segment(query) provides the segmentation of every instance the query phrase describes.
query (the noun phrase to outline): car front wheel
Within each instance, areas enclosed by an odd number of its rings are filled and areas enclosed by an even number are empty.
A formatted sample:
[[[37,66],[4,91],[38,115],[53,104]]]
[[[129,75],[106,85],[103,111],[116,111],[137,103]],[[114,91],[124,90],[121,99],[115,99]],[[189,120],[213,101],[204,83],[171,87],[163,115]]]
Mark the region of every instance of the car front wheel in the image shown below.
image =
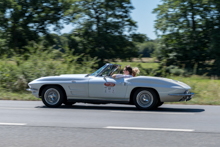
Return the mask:
[[[56,86],[48,86],[44,88],[41,95],[42,95],[42,100],[44,104],[48,107],[57,107],[61,106],[62,102],[63,103],[65,96],[65,95],[63,91],[60,87]]]
[[[158,97],[155,91],[151,89],[139,89],[134,93],[133,100],[133,101],[135,105],[138,109],[143,109],[148,110],[156,108],[158,103]]]
[[[165,102],[160,102],[160,100],[157,104],[157,107],[159,107],[163,105],[164,103]]]
[[[65,104],[67,106],[71,106],[75,104],[77,102],[66,102],[68,101],[62,103]]]

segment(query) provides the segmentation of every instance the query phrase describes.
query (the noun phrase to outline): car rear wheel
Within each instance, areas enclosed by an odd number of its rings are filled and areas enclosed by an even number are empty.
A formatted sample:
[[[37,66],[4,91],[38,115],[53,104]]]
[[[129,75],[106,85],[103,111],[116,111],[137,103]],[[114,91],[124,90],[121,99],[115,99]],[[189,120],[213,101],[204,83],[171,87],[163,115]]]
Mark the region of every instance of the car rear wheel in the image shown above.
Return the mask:
[[[44,104],[48,107],[57,107],[61,106],[62,102],[63,103],[65,96],[65,94],[61,88],[57,86],[48,86],[44,88],[41,95],[42,95],[42,100]]]
[[[134,93],[133,100],[133,101],[135,105],[138,109],[143,109],[148,110],[156,108],[158,103],[158,97],[155,91],[151,89],[139,89]]]

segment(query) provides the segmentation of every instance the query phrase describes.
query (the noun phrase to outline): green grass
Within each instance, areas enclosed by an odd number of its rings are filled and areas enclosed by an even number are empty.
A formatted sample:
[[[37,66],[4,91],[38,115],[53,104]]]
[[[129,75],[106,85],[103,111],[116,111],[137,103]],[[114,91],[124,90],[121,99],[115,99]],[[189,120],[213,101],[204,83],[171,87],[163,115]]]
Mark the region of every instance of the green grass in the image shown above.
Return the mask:
[[[10,92],[4,89],[0,89],[0,100],[20,100],[29,101],[33,101],[42,100],[38,98],[37,98],[30,93],[32,92]]]
[[[192,90],[191,91],[196,94],[195,95],[192,100],[191,100],[187,102],[179,102],[177,103],[184,104],[191,104],[208,105],[220,105],[220,80],[213,80],[207,77],[197,76],[192,76],[190,77],[167,77],[169,78],[183,82],[191,86]]]
[[[193,77],[167,77],[169,78],[183,82],[191,86],[192,88],[192,90],[191,91],[195,93],[195,95],[192,100],[191,100],[187,102],[175,102],[172,104],[189,104],[208,105],[220,105],[220,80],[213,80],[207,77],[195,76],[191,76]],[[31,93],[32,92],[22,92],[18,93],[14,92],[10,92],[6,90],[1,89],[0,92],[0,100],[31,100],[35,101],[36,100],[41,100],[39,99],[34,97]]]
[[[168,78],[180,81],[185,83],[192,87],[191,91],[195,93],[195,95],[192,100],[191,100],[187,102],[175,102],[175,104],[189,104],[210,105],[220,105],[220,80],[214,80],[209,77],[197,76],[186,77],[180,76],[170,76],[166,78]],[[5,88],[7,89],[0,88],[0,100],[41,100],[37,98],[36,98],[29,92],[24,91],[24,90],[20,92],[13,92],[13,89]],[[4,74],[5,70],[2,70],[3,72],[2,78],[6,78],[4,79],[7,80],[7,78],[16,78],[11,80],[12,82],[17,83],[15,84],[11,84],[14,88],[17,84],[17,87],[24,87],[23,89],[25,89],[25,85],[27,85],[27,81],[23,80],[22,81],[23,77],[20,78],[22,79],[16,79],[17,76],[11,77],[16,73],[13,73],[18,71],[14,70],[10,70],[15,68],[16,64],[12,61],[5,62],[0,60],[0,65],[5,68],[10,66],[11,64],[11,69],[8,69],[8,70],[4,77]],[[115,62],[110,62],[112,63],[121,64],[123,69],[125,65],[129,65],[133,67],[137,67],[141,66],[144,69],[150,68],[154,69],[158,69],[159,63],[155,63],[151,60],[146,58],[144,62],[143,62],[136,60],[133,62],[123,62],[119,61]],[[34,75],[38,72],[40,72],[37,68],[35,72],[32,68],[33,72],[28,70],[32,66],[23,66],[28,69],[21,69],[29,73],[25,73],[25,74],[30,75]],[[58,67],[58,69],[57,69],[51,65],[47,64],[48,67],[44,71],[42,66],[40,69],[45,72],[48,72],[49,68],[51,68],[50,71],[55,71],[55,68],[58,72],[59,71],[57,74],[61,72],[60,71]],[[62,64],[62,68],[60,68],[61,69],[65,69],[66,64]],[[54,74],[54,72],[50,72],[48,73],[49,75]],[[144,73],[141,73],[142,72],[141,70],[139,75],[144,75]],[[10,76],[6,77],[8,73]],[[72,74],[72,71],[68,72]],[[41,72],[37,74],[41,75]],[[5,65],[7,66],[2,66]]]

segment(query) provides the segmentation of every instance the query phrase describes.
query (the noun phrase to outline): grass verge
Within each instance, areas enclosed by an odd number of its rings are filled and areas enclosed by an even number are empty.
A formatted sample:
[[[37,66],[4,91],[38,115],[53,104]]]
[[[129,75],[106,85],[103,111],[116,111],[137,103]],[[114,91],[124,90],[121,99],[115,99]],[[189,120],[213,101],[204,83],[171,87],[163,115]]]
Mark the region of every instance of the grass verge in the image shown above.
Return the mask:
[[[213,80],[207,77],[197,76],[192,76],[190,77],[167,77],[169,78],[183,82],[191,86],[192,90],[191,91],[196,94],[195,95],[192,100],[191,100],[187,102],[178,102],[175,104],[190,104],[207,105],[220,105],[220,80]]]
[[[178,77],[170,76],[172,77],[168,77],[168,78],[180,81],[185,83],[191,86],[192,90],[191,91],[195,93],[195,95],[192,100],[191,100],[187,102],[178,102],[168,103],[171,104],[188,104],[207,105],[220,105],[220,80],[213,80],[207,77],[196,76],[188,77]],[[2,89],[0,89],[0,100],[25,100],[36,101],[41,99],[39,99],[34,97],[31,93],[32,92],[24,92],[18,93],[14,92],[10,92],[6,90]]]
[[[0,89],[0,100],[17,100],[32,101],[37,101],[42,99],[37,98],[30,93],[32,92],[10,92],[6,90],[2,89]]]

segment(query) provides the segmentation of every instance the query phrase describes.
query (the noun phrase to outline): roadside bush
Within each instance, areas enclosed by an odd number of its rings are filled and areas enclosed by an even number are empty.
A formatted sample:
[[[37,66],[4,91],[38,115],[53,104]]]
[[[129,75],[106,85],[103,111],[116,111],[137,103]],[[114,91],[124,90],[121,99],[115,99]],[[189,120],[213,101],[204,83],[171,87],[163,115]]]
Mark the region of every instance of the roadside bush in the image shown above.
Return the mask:
[[[169,74],[173,75],[178,76],[186,74],[186,72],[182,69],[178,68],[177,66],[171,65],[167,67],[166,66],[166,70]]]
[[[15,92],[24,91],[28,86],[27,84],[33,80],[41,77],[50,76],[54,76],[62,74],[69,74],[90,73],[93,71],[92,67],[96,66],[97,59],[89,57],[83,57],[80,55],[74,56],[71,51],[67,49],[65,53],[55,51],[51,48],[46,48],[40,44],[40,45],[33,43],[32,46],[27,46],[30,52],[31,53],[21,56],[15,55],[10,58],[3,57],[0,61],[0,87]],[[78,57],[83,59],[79,64],[77,61]]]

